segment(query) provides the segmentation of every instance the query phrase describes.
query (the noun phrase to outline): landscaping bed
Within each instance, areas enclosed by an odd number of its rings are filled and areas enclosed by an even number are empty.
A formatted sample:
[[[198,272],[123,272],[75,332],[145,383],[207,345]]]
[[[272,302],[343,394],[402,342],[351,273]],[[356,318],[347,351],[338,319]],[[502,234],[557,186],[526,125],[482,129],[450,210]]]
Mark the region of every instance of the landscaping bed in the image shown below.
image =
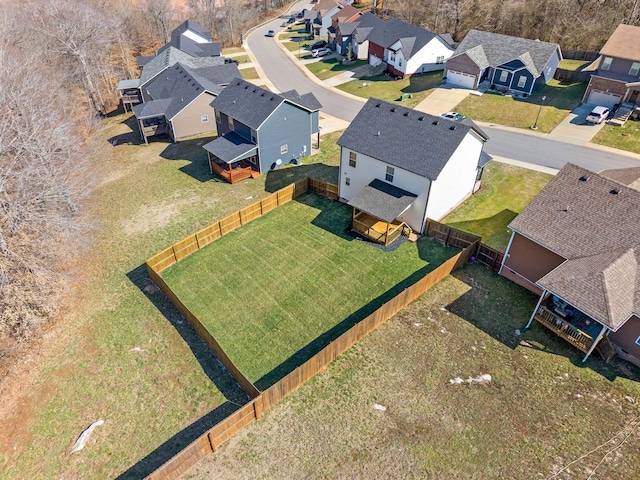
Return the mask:
[[[511,96],[488,92],[481,96],[470,95],[457,105],[454,110],[475,120],[488,122],[508,126],[522,128],[529,128],[535,123],[539,111],[540,114],[536,124],[539,131],[548,133],[560,123],[574,108],[580,104],[586,88],[586,83],[565,83],[555,80],[551,80],[531,95],[524,98],[516,98]],[[542,96],[546,96],[543,103]]]
[[[314,354],[328,343],[407,287],[457,253],[458,249],[442,247],[438,242],[424,238],[415,243],[406,242],[393,252],[385,252],[369,243],[354,238],[349,232],[352,214],[352,207],[309,193],[240,228],[198,251],[163,272],[163,278],[178,297],[203,323],[242,372],[261,389],[267,388]]]
[[[504,253],[512,233],[507,226],[530,202],[551,179],[551,175],[494,161],[485,166],[481,189],[464,202],[461,206],[447,216],[442,222],[452,227],[481,236],[483,243]]]

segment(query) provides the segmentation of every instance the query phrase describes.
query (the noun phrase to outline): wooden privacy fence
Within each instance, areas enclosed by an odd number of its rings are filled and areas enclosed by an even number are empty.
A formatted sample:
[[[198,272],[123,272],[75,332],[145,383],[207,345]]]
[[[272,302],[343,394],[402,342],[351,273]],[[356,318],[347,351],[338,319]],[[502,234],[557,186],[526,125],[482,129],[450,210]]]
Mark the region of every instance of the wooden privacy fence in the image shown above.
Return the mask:
[[[561,81],[568,82],[587,82],[590,78],[594,72],[589,70],[570,70],[561,68],[557,68],[554,74],[554,79]]]
[[[562,55],[564,59],[570,59],[590,61],[594,61],[599,55],[599,51],[569,50],[562,49]]]

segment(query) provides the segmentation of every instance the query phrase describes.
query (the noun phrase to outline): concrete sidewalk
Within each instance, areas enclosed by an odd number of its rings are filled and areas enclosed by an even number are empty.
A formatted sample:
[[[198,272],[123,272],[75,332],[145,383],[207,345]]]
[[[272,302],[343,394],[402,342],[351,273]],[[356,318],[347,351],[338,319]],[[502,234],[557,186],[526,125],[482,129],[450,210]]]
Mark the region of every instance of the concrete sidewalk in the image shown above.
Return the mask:
[[[413,109],[430,114],[435,115],[451,111],[472,92],[471,90],[446,86],[442,86],[437,88]]]

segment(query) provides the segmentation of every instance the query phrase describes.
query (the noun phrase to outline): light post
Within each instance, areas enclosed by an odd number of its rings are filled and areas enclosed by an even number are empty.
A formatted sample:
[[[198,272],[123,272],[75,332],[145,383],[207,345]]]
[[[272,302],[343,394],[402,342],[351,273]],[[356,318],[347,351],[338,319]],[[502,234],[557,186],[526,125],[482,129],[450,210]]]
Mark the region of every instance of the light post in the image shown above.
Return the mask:
[[[530,128],[537,131],[537,124],[545,99],[546,101],[546,96],[542,96],[541,101],[534,125]]]

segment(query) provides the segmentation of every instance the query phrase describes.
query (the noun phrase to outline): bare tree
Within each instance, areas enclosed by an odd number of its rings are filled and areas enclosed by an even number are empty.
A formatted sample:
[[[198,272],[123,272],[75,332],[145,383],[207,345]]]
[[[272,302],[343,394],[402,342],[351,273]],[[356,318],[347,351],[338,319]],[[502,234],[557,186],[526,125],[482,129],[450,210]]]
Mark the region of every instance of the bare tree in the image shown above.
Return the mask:
[[[171,27],[174,21],[175,13],[175,9],[173,3],[169,0],[145,0],[142,4],[142,11],[145,17],[153,27],[154,32],[163,44],[168,42],[170,38]]]

